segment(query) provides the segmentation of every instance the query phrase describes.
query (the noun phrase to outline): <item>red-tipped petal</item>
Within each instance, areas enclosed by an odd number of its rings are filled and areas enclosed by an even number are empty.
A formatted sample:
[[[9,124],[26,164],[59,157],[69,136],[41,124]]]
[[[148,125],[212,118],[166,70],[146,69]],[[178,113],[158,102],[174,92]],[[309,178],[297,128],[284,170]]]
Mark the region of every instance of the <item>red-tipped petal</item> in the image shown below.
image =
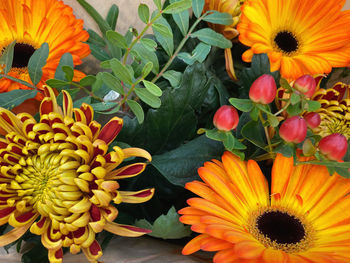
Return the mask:
[[[114,140],[114,139],[118,134],[121,130],[123,125],[123,121],[121,118],[115,117],[114,117],[103,127],[98,137],[98,139],[100,139],[106,142],[106,144],[108,144]]]

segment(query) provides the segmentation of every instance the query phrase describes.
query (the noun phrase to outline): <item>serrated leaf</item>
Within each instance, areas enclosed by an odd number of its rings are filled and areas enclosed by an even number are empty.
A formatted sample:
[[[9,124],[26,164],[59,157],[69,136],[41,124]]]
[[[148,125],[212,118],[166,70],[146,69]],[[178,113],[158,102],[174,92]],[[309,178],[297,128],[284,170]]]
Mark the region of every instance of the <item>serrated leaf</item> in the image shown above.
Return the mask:
[[[16,41],[13,41],[6,47],[2,54],[0,58],[0,64],[5,64],[6,66],[5,65],[4,73],[7,74],[10,70],[12,68],[14,52],[14,48],[16,43]]]
[[[141,106],[135,101],[131,100],[127,100],[126,102],[132,111],[135,115],[139,123],[139,124],[143,123],[144,119],[144,112]]]
[[[161,104],[161,100],[156,96],[154,95],[150,92],[147,89],[143,88],[136,87],[134,90],[137,96],[144,102],[150,106],[154,108],[159,108]]]
[[[230,98],[229,101],[234,107],[243,112],[249,112],[253,109],[254,105],[254,103],[249,99],[248,99]]]
[[[0,106],[6,109],[11,109],[19,105],[28,99],[33,98],[37,95],[38,91],[36,90],[13,90],[8,92],[2,93],[0,93]]]
[[[108,31],[106,32],[106,36],[108,40],[109,41],[114,45],[121,48],[127,49],[128,47],[128,46],[125,39],[123,35],[119,34],[118,32],[112,31]]]
[[[167,70],[169,71],[164,72],[162,76],[169,81],[172,87],[178,87],[180,84],[182,78],[182,74],[183,73],[172,70]]]
[[[172,14],[172,16],[174,20],[181,32],[183,36],[187,36],[186,35],[188,31],[189,25],[189,14],[188,10],[184,10],[184,11],[177,13]],[[169,2],[173,3],[181,0],[172,0]]]
[[[192,1],[190,0],[180,0],[180,1],[169,4],[163,11],[163,13],[168,14],[180,13],[181,12],[185,10],[188,10],[192,5]]]
[[[49,54],[49,46],[47,43],[43,43],[39,49],[35,51],[31,57],[30,58],[28,64],[28,72],[31,80],[34,85],[37,85],[40,81],[42,77],[43,74],[42,69],[45,65]]]
[[[106,22],[108,23],[112,30],[115,30],[119,14],[119,9],[117,5],[113,4],[109,10],[106,18]]]
[[[194,15],[198,18],[201,16],[204,6],[205,2],[205,0],[192,0],[192,7]]]
[[[62,66],[62,70],[65,74],[65,79],[70,82],[73,80],[74,75],[74,71],[72,67],[68,66],[64,65],[66,66]]]
[[[54,88],[58,89],[66,86],[70,84],[69,82],[63,80],[55,79],[50,79],[46,81],[46,84],[51,87]]]
[[[79,81],[79,84],[84,87],[93,85],[95,83],[96,79],[97,78],[93,75],[88,75],[86,76]]]
[[[196,37],[203,42],[209,45],[214,46],[225,49],[226,48],[231,48],[232,46],[232,42],[224,37],[222,34],[217,33],[213,30],[209,28],[203,28],[191,34],[191,37]]]
[[[120,94],[124,95],[124,91],[121,84],[119,79],[114,76],[110,73],[106,72],[103,72],[102,75],[102,79],[103,83],[105,83],[110,89],[115,91]]]
[[[178,239],[186,237],[191,235],[192,231],[191,232],[190,226],[186,226],[179,221],[179,217],[173,205],[166,215],[161,215],[154,221],[153,225],[144,219],[135,221],[135,225],[139,227],[149,229],[153,231],[147,235],[159,238],[168,239]]]
[[[121,63],[118,59],[111,59],[109,62],[112,70],[116,77],[120,79],[122,81],[129,84],[132,84],[132,77],[129,71],[126,67],[126,66]]]
[[[228,13],[223,13],[215,11],[212,11],[214,12],[204,17],[203,20],[210,23],[216,24],[227,25],[231,25],[233,22],[232,15]]]
[[[143,83],[145,87],[149,92],[158,97],[160,97],[162,94],[162,90],[155,84],[149,81],[143,80]]]
[[[152,28],[154,32],[158,32],[160,34],[165,37],[172,38],[173,36],[173,35],[169,28],[166,26],[160,23],[154,23],[153,25],[152,23]]]
[[[156,50],[157,44],[154,40],[146,38],[142,38],[140,41],[143,46],[152,52],[154,52]]]
[[[138,8],[138,13],[139,17],[143,23],[144,22],[146,24],[148,23],[150,15],[149,7],[145,4],[140,4]]]
[[[142,75],[144,78],[151,72],[153,67],[153,63],[151,62],[149,62],[145,64],[142,70]]]

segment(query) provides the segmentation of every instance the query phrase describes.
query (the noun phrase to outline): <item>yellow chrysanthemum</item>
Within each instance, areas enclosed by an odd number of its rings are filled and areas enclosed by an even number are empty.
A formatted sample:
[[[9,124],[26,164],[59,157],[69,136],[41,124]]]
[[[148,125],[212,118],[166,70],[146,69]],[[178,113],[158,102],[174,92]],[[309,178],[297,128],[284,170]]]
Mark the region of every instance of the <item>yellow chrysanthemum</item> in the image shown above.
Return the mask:
[[[71,53],[73,57],[74,65],[78,65],[82,63],[81,58],[86,57],[90,52],[89,47],[85,42],[89,37],[88,33],[83,29],[83,21],[75,18],[72,8],[57,0],[2,0],[0,3],[0,50],[2,51],[11,43],[15,41],[13,65],[8,75],[31,83],[27,68],[30,57],[45,41],[49,46],[49,56],[46,64],[43,69],[43,75],[38,85],[40,89],[47,79],[53,78],[57,66],[61,57],[64,53]],[[0,80],[0,92],[5,92],[17,89],[29,89],[29,88],[16,82],[4,78]],[[80,72],[76,71],[75,77],[78,79],[84,75]],[[42,94],[38,94],[37,99],[43,99]]]
[[[239,39],[242,43],[250,47],[243,55],[243,60],[249,62],[251,61],[253,54],[267,53],[270,59],[271,66],[271,70],[275,71],[279,69],[283,77],[292,80],[306,74],[312,75],[316,74],[329,73],[333,67],[342,67],[350,65],[350,43],[349,39],[350,35],[350,10],[342,11],[341,10],[346,0],[337,1],[321,0],[316,1],[312,0],[247,0],[242,7],[241,23],[237,27],[240,34]]]
[[[343,134],[349,141],[350,137],[350,86],[344,83],[339,82],[335,84],[332,88],[328,89],[324,89],[320,88],[316,91],[312,98],[312,99],[321,102],[321,108],[315,112],[320,114],[321,119],[321,123],[317,128],[313,129],[313,132],[322,136],[323,137],[334,133],[338,133]],[[318,78],[319,83],[322,78]]]
[[[78,109],[73,109],[72,100],[68,93],[63,90],[63,110],[58,107],[54,93],[50,88],[43,87],[46,95],[41,104],[40,111],[40,122],[36,122],[32,116],[26,113],[22,113],[15,115],[7,110],[0,108],[0,125],[3,130],[4,138],[0,138],[0,224],[9,223],[14,229],[0,237],[0,247],[19,239],[28,229],[33,233],[41,236],[42,243],[49,251],[49,260],[53,263],[62,262],[62,247],[69,247],[72,254],[82,250],[90,262],[96,262],[102,254],[101,248],[95,238],[95,234],[105,229],[115,234],[125,236],[141,236],[149,231],[135,227],[114,223],[113,220],[117,217],[118,211],[112,203],[139,203],[149,200],[153,195],[155,189],[147,189],[136,192],[118,191],[119,183],[115,180],[136,176],[145,169],[146,163],[135,163],[116,169],[124,159],[134,156],[143,157],[150,161],[151,157],[148,152],[137,148],[130,148],[122,149],[117,146],[113,147],[113,151],[108,152],[108,146],[114,139],[122,128],[122,119],[114,116],[102,129],[100,124],[93,120],[93,110],[90,105],[84,104]]]
[[[343,178],[336,174],[330,176],[326,167],[315,165],[305,165],[293,166],[293,158],[286,158],[278,153],[272,169],[271,195],[269,195],[268,183],[256,162],[252,160],[244,162],[230,152],[226,152],[222,157],[222,162],[215,160],[206,163],[197,171],[204,182],[195,181],[186,184],[186,188],[201,197],[188,199],[189,207],[180,210],[181,222],[192,225],[192,230],[201,234],[188,243],[183,250],[183,254],[191,254],[200,249],[207,251],[220,251],[212,258],[215,263],[342,263],[350,262],[350,215],[347,211],[350,204],[350,180]]]

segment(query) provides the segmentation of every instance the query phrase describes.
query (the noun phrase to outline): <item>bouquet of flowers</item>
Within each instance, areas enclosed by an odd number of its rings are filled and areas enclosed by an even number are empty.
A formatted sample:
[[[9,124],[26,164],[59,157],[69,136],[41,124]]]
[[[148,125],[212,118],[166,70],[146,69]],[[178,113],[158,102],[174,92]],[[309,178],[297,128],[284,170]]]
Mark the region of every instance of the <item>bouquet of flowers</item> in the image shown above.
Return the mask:
[[[182,255],[187,255],[202,250],[216,253],[209,255],[214,263],[271,263],[350,262],[350,153],[348,142],[350,135],[350,26],[350,11],[341,11],[346,1],[306,0],[153,0],[154,8],[140,2],[137,14],[144,27],[137,30],[132,24],[126,32],[116,31],[119,12],[124,6],[112,5],[104,18],[87,0],[76,0],[98,26],[98,31],[83,27],[84,21],[76,18],[71,7],[60,0],[2,0],[0,4],[0,181],[0,245],[7,248],[17,244],[17,250],[22,252],[22,262],[62,262],[65,253],[83,253],[89,262],[101,262],[102,248],[107,246],[113,235],[136,237],[146,235],[183,245]]]

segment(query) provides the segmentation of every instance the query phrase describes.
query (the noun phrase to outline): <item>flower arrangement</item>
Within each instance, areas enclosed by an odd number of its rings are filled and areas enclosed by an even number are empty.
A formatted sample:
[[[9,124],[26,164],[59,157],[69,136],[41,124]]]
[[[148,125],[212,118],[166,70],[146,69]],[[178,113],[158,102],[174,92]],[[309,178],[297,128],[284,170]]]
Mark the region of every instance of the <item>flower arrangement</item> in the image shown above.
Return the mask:
[[[176,239],[182,247],[183,260],[200,250],[212,252],[203,256],[216,263],[273,262],[350,262],[349,239],[350,216],[347,212],[350,194],[350,153],[348,141],[350,136],[350,10],[342,10],[346,1],[276,0],[154,0],[153,8],[140,1],[137,12],[143,27],[136,29],[132,24],[125,33],[117,29],[118,15],[124,7],[112,4],[105,19],[87,0],[75,0],[98,26],[98,32],[85,27],[82,19],[77,19],[72,8],[60,0],[3,0],[0,4],[0,48],[0,246],[8,248],[15,244],[23,262],[64,262],[65,255],[82,253],[88,262],[103,262],[103,250],[122,249],[109,243],[113,236],[138,237],[145,235],[168,241]],[[97,70],[80,66],[84,62]]]

